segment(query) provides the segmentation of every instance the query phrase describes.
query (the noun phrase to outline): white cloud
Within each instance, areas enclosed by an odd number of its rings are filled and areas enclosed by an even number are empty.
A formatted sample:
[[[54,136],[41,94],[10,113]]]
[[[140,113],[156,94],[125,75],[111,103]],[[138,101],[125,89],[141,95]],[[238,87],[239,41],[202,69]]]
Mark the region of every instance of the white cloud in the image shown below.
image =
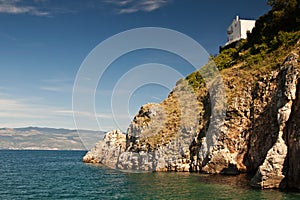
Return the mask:
[[[81,3],[72,4],[68,3],[64,4],[58,2],[46,0],[30,0],[32,1],[24,0],[0,0],[0,13],[13,14],[26,14],[38,16],[51,16],[56,13],[62,14],[63,13],[75,13],[81,10],[86,9],[105,8],[104,4],[113,5],[115,9],[116,13],[120,14],[133,13],[141,11],[146,12],[150,12],[158,9],[168,4],[173,0],[103,0],[99,1],[95,0],[88,3],[85,1],[81,1]],[[88,6],[92,4],[94,6]]]
[[[46,91],[57,92],[62,92],[65,90],[59,87],[52,87],[44,86],[39,88]]]
[[[49,107],[40,105],[32,104],[31,104],[24,100],[18,99],[19,100],[14,99],[10,99],[8,95],[7,97],[2,96],[1,98],[0,96],[0,117],[3,118],[13,118],[18,119],[16,118],[21,118],[25,121],[26,118],[37,118],[35,119],[45,118],[51,114],[52,111],[53,113],[54,108]]]
[[[34,6],[28,5],[24,5],[25,1],[19,0],[0,0],[0,13],[13,14],[29,14],[39,16],[48,16],[51,14],[47,11],[44,11]]]
[[[42,82],[49,83],[61,83],[72,82],[73,84],[74,79],[69,77],[64,77],[62,78],[58,78],[46,79],[42,80]]]
[[[151,96],[151,98],[158,101],[162,101],[162,99],[155,96]]]
[[[46,127],[59,128],[63,128],[76,129],[74,122],[73,115],[74,111],[71,109],[55,106],[49,106],[44,104],[36,103],[40,100],[35,98],[27,99],[21,99],[13,98],[9,95],[0,94],[0,127],[6,127],[11,128],[33,126]],[[113,124],[114,118],[111,113],[93,113],[85,111],[75,111],[75,114],[81,118],[88,119],[91,123],[84,124],[84,127],[79,128],[84,129],[98,130],[98,127],[95,127],[93,122],[95,117],[101,121],[101,128],[104,130],[109,130],[117,128]],[[123,115],[118,115],[117,118],[119,120],[123,120],[128,119],[128,116]],[[123,126],[127,128],[128,123],[127,121]]]
[[[96,117],[102,119],[113,119],[113,117],[112,113],[94,113],[83,111],[64,110],[56,110],[55,113],[68,116],[73,116],[73,114],[74,114],[90,118],[94,118]],[[118,115],[117,118],[120,119],[128,119],[128,115]]]
[[[164,6],[165,6],[171,2],[171,0],[120,0],[105,0],[104,2],[111,4],[113,4],[117,6],[117,13],[120,14],[132,13],[140,11],[149,12],[156,10]]]
[[[46,126],[49,124],[58,125],[66,122],[66,127],[70,128],[74,127],[72,118],[69,119],[66,117],[55,114],[55,110],[59,110],[62,108],[57,108],[44,105],[40,105],[33,101],[33,99],[29,100],[20,99],[12,98],[8,95],[0,95],[0,115],[1,127],[9,127],[13,125],[14,127],[29,126]]]
[[[56,92],[71,92],[72,90],[73,84],[73,80],[72,78],[64,77],[62,78],[57,78],[41,80],[43,82],[43,86],[42,86],[38,88],[45,91]]]

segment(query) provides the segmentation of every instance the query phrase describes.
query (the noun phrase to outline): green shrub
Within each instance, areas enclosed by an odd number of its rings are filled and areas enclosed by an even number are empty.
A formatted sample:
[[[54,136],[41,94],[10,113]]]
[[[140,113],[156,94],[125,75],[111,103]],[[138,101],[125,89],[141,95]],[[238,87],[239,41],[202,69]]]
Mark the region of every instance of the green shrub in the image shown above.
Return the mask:
[[[236,64],[236,60],[238,57],[238,53],[236,48],[231,48],[223,51],[217,56],[213,59],[213,60],[220,71],[221,70],[231,67],[235,64]]]
[[[202,82],[203,82],[203,79],[201,75],[200,71],[196,71],[192,73],[186,77],[186,79],[191,87],[194,89],[196,89],[200,87]]]

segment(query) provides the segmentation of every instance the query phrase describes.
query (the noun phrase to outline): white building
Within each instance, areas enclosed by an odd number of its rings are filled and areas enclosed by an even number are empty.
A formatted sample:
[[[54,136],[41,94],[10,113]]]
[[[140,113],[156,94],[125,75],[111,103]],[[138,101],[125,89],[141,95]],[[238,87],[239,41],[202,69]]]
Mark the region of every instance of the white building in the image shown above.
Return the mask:
[[[247,31],[249,31],[251,32],[255,25],[256,20],[249,20],[239,19],[239,18],[237,15],[236,17],[232,22],[230,26],[228,27],[227,31],[228,41],[225,45],[225,46],[242,39],[246,39],[247,37]]]

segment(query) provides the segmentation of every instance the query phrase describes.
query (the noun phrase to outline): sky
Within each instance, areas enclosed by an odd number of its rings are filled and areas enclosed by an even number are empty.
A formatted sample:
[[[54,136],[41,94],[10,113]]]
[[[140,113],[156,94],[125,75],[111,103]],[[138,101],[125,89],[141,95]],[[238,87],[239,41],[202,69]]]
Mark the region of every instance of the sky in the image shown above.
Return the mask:
[[[103,130],[107,131],[118,128],[125,131],[131,119],[143,104],[150,102],[159,102],[166,98],[171,88],[158,82],[168,76],[174,85],[180,76],[184,77],[195,70],[189,62],[172,52],[147,48],[121,55],[111,63],[99,81],[94,92],[94,113],[79,112],[75,114],[90,117],[91,121],[97,118],[98,127],[88,121],[84,123],[76,122],[73,117],[74,112],[72,96],[75,80],[88,57],[95,47],[110,38],[127,30],[146,27],[158,27],[182,33],[196,41],[211,55],[216,55],[220,46],[224,45],[227,41],[226,30],[237,14],[244,19],[256,19],[270,9],[263,0],[230,0],[222,1],[212,0],[208,1],[196,0],[0,0],[0,127],[6,127],[11,128],[32,126],[76,129]],[[112,101],[112,95],[116,86],[124,85],[120,80],[130,79],[132,84],[140,78],[132,72],[137,71],[137,65],[145,68],[147,63],[155,63],[157,73],[152,76],[145,77],[147,84],[137,85],[134,91],[130,93],[130,100],[121,95],[128,95],[124,89],[118,90]],[[134,38],[129,41],[120,42],[115,49],[107,49],[99,56],[99,60],[103,59],[128,42],[135,42]],[[117,102],[116,105],[124,104],[127,112],[118,113],[113,101]],[[166,66],[172,67],[173,71],[158,69],[170,69]],[[155,81],[150,81],[154,76],[159,79]],[[169,75],[175,70],[178,74]],[[172,45],[176,46],[176,41]],[[131,76],[127,76],[130,71]],[[84,96],[81,101],[85,101]]]

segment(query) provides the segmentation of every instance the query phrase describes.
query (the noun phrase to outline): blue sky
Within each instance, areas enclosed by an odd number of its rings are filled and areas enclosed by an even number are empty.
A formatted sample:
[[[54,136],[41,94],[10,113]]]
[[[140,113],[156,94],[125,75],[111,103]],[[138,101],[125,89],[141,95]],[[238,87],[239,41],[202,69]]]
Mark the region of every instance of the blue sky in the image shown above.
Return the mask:
[[[0,127],[14,127],[35,126],[63,128],[76,128],[72,117],[72,90],[75,77],[82,63],[91,50],[104,40],[116,34],[133,28],[146,27],[162,27],[178,31],[187,35],[195,40],[204,47],[209,54],[217,55],[219,46],[226,43],[226,29],[236,15],[246,19],[255,19],[270,10],[265,1],[257,0],[250,1],[246,0],[207,1],[191,0],[73,0],[0,0],[0,118]],[[130,121],[127,116],[116,116],[120,121],[118,126],[111,115],[111,107],[110,94],[115,84],[121,76],[133,67],[142,63],[156,62],[171,66],[178,70],[185,76],[194,70],[187,62],[167,52],[147,50],[122,56],[112,64],[104,78],[100,81],[96,95],[96,110],[101,129],[106,130],[118,128],[125,130]],[[140,87],[132,96],[128,104],[130,116],[134,115],[142,104],[149,102],[161,102],[167,95],[170,90],[156,84]],[[83,128],[96,130],[96,128],[86,124]]]

